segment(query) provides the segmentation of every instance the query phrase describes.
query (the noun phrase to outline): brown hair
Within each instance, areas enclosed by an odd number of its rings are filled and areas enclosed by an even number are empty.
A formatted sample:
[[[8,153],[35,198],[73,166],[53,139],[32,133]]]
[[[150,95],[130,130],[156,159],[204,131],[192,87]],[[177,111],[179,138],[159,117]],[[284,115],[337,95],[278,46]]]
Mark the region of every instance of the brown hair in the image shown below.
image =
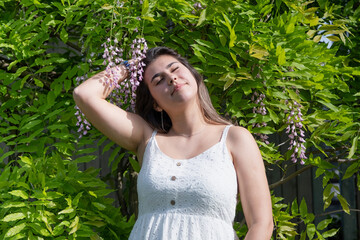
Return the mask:
[[[169,55],[174,57],[181,63],[190,70],[196,81],[198,86],[198,96],[201,110],[204,117],[205,121],[209,123],[222,124],[232,124],[223,118],[217,113],[212,104],[209,94],[202,77],[189,63],[187,60],[172,49],[165,47],[155,47],[147,51],[146,56],[143,60],[144,65],[145,63],[144,73],[148,65],[158,57],[162,55]],[[168,132],[172,125],[171,120],[167,113],[163,110],[163,123],[164,129],[162,128],[161,117],[162,113],[155,110],[154,107],[154,100],[144,80],[142,80],[137,88],[136,93],[136,98],[135,109],[136,113],[140,115],[144,119],[154,128],[160,131],[164,132]]]

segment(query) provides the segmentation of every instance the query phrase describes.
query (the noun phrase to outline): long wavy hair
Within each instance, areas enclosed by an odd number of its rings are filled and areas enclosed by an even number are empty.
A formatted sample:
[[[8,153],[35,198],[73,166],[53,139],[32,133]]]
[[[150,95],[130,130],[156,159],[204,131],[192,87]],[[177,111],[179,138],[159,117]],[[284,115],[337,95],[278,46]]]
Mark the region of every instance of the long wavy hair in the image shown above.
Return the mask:
[[[189,63],[185,58],[172,49],[165,47],[155,47],[147,51],[146,56],[143,60],[143,63],[145,63],[144,71],[145,73],[147,67],[158,57],[162,55],[169,55],[175,58],[186,67],[190,70],[196,81],[198,88],[198,97],[200,105],[201,110],[205,121],[209,123],[216,124],[231,124],[231,123],[219,115],[214,108],[211,102],[209,94],[202,77]],[[172,126],[171,119],[165,111],[159,112],[154,109],[155,102],[149,90],[147,85],[143,79],[137,88],[136,95],[135,112],[148,122],[153,128],[165,133],[169,131]],[[163,124],[161,119],[161,118],[163,118]]]

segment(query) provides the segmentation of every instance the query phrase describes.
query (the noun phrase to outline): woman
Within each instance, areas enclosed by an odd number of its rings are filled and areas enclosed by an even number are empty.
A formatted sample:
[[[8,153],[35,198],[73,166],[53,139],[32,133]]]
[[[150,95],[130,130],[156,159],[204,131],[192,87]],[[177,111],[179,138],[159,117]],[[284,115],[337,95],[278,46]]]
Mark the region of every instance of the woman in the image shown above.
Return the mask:
[[[136,153],[142,167],[138,177],[139,216],[130,236],[131,240],[153,239],[160,240],[206,239],[223,240],[237,239],[232,226],[238,195],[239,195],[249,230],[245,239],[270,239],[273,227],[271,201],[264,167],[260,152],[251,134],[245,128],[232,126],[218,115],[212,105],[202,78],[188,62],[171,49],[162,47],[149,49],[144,60],[145,65],[144,78],[137,90],[136,110],[137,114],[127,112],[104,100],[113,89],[105,84],[106,73],[102,72],[90,78],[75,89],[74,96],[76,103],[94,126],[119,145]],[[119,71],[121,81],[127,77],[127,69],[123,64]]]

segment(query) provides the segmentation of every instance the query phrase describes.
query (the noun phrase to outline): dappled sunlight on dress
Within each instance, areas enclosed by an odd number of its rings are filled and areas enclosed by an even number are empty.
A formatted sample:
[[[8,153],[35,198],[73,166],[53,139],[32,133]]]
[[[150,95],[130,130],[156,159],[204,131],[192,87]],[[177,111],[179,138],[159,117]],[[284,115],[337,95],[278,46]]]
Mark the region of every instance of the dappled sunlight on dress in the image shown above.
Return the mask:
[[[200,154],[192,158],[181,160],[172,158],[163,153],[158,146],[155,138],[156,132],[155,130],[146,148],[143,160],[143,165],[138,177],[139,216],[130,236],[129,240],[183,240],[187,239],[194,240],[232,240],[236,237],[232,226],[235,215],[237,186],[236,173],[228,150],[226,146],[226,137],[230,126],[226,126],[220,141]]]

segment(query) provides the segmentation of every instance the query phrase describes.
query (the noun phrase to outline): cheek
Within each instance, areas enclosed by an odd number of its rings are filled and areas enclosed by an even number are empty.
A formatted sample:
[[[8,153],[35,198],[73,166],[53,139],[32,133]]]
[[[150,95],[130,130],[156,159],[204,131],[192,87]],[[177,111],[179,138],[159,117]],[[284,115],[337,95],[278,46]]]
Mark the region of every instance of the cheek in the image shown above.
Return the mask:
[[[162,102],[161,101],[162,97],[163,98],[165,90],[164,91],[164,87],[160,86],[155,86],[157,87],[151,86],[153,87],[149,88],[149,91],[152,97],[156,103]]]

